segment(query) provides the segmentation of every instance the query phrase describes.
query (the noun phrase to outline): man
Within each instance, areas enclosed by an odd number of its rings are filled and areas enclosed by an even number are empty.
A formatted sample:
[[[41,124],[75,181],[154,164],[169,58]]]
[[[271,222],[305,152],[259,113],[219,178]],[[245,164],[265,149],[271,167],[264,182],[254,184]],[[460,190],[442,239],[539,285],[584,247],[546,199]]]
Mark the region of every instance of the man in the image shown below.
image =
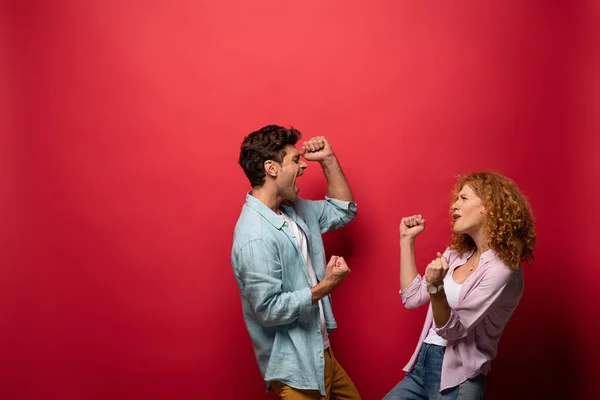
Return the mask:
[[[325,137],[316,137],[304,143],[300,151],[295,146],[302,134],[295,129],[269,125],[247,136],[242,143],[239,161],[253,189],[248,194],[235,229],[232,253],[232,265],[240,292],[245,322],[253,343],[256,358],[268,390],[271,386],[281,398],[288,400],[303,399],[361,399],[349,377],[334,357],[330,347],[328,333],[337,327],[332,311],[329,295],[344,279],[350,271],[343,257],[332,256],[327,266],[321,234],[344,226],[356,216],[356,208],[351,191],[337,159]],[[310,201],[299,198],[296,181],[308,166],[301,157],[306,160],[320,163],[327,180],[327,197],[320,201]]]

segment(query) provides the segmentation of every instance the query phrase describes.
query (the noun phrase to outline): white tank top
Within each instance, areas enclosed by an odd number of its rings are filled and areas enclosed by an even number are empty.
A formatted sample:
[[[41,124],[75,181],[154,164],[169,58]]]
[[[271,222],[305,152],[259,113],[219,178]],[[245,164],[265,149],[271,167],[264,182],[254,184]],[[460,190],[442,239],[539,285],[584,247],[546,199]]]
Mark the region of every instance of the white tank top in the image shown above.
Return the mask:
[[[444,279],[444,289],[448,303],[451,308],[455,308],[458,304],[459,297],[461,289],[464,284],[459,284],[455,282],[452,276],[449,273]],[[423,342],[427,343],[445,347],[447,345],[447,341],[438,335],[435,331],[433,326],[434,322],[432,322],[432,326],[430,328],[427,336]]]

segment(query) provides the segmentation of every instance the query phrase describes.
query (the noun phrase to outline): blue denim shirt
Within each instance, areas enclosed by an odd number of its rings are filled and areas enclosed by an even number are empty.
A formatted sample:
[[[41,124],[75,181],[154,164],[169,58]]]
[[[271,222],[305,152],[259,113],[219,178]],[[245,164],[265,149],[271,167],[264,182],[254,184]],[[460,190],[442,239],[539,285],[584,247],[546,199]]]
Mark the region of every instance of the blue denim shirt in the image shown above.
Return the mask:
[[[231,259],[234,273],[240,292],[244,319],[252,341],[257,361],[268,390],[270,381],[279,381],[294,388],[318,390],[325,397],[324,378],[324,347],[320,327],[320,316],[318,304],[312,304],[311,285],[305,260],[301,253],[296,240],[282,217],[271,210],[259,200],[248,194],[235,228]],[[325,276],[326,258],[321,234],[341,227],[350,222],[356,215],[356,203],[327,198],[320,201],[310,201],[298,198],[294,205],[282,205],[281,209],[294,220],[307,237],[309,255],[317,278],[320,282]],[[326,296],[322,301],[327,330],[332,332],[337,326],[332,312],[330,297]]]

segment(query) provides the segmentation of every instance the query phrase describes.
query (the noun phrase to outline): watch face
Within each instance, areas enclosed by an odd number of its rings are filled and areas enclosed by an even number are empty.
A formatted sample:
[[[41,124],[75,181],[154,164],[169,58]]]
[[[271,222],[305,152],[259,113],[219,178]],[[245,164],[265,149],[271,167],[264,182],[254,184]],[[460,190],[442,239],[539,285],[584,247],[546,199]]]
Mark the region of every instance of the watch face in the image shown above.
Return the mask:
[[[432,285],[430,285],[427,289],[427,290],[430,294],[434,294],[438,292],[438,290],[436,286]]]

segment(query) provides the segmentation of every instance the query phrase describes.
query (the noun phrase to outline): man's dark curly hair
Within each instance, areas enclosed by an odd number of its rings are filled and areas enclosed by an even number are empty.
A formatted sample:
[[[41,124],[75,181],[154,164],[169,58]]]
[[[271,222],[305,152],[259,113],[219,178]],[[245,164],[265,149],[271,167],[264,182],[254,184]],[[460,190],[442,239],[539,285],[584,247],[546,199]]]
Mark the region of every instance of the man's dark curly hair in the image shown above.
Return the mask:
[[[277,125],[269,125],[251,133],[245,137],[240,149],[239,163],[242,168],[252,187],[258,186],[262,186],[265,182],[266,173],[264,169],[264,163],[268,160],[272,160],[282,164],[285,153],[285,147],[288,145],[295,145],[302,138],[302,133],[292,127],[288,129]]]

